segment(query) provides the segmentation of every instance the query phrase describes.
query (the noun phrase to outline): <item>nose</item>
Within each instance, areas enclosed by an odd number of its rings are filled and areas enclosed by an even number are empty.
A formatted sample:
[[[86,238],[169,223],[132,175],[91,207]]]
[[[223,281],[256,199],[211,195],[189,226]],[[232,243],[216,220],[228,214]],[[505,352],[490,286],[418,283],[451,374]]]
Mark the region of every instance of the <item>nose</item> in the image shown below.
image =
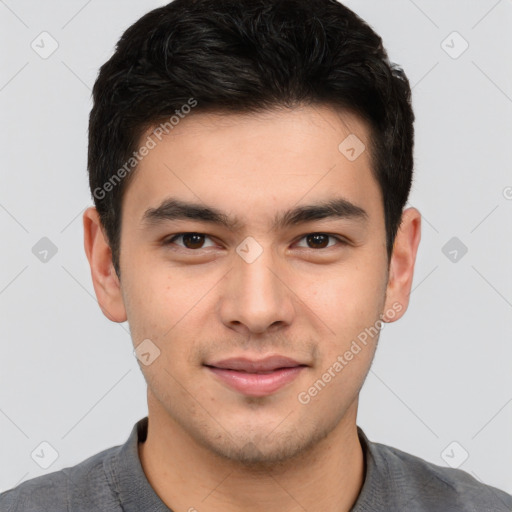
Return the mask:
[[[266,248],[255,261],[249,262],[236,255],[234,259],[234,265],[223,281],[223,286],[220,300],[219,313],[224,324],[244,335],[264,333],[291,325],[295,314],[294,301],[294,293],[290,286],[286,283],[285,266],[277,261],[277,256],[273,254],[270,248]]]

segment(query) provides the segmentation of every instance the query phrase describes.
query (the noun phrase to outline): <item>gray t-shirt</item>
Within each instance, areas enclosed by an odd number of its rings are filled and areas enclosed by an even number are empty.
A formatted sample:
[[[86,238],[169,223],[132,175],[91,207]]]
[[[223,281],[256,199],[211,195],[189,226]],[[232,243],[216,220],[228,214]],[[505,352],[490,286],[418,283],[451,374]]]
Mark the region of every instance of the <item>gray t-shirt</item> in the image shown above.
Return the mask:
[[[83,512],[87,511],[116,512],[169,512],[169,508],[162,502],[149,483],[143,471],[138,454],[137,443],[146,440],[148,420],[146,416],[137,422],[125,444],[104,450],[74,466],[31,479],[0,495],[0,512]],[[366,463],[365,481],[352,512],[512,512],[512,496],[497,489],[480,483],[468,474],[460,470],[440,467],[391,447],[369,441],[362,431],[358,429]]]

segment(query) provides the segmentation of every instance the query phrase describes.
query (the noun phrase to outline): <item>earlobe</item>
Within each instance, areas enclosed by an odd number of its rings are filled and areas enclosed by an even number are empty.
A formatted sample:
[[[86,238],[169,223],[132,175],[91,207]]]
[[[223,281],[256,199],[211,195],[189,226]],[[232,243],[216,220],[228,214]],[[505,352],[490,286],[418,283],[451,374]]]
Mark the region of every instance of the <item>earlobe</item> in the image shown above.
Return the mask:
[[[386,293],[385,309],[383,313],[383,320],[386,322],[392,322],[398,320],[405,312],[408,306],[414,272],[417,251],[421,236],[421,215],[416,208],[409,208],[403,211],[401,224],[395,239],[390,263],[388,283]],[[387,313],[393,311],[392,315]]]
[[[114,322],[122,322],[126,321],[127,317],[121,292],[120,283],[112,262],[112,253],[107,238],[103,231],[98,212],[95,207],[88,207],[83,215],[84,239],[84,246],[87,258],[89,262],[93,284],[98,303],[104,315]]]

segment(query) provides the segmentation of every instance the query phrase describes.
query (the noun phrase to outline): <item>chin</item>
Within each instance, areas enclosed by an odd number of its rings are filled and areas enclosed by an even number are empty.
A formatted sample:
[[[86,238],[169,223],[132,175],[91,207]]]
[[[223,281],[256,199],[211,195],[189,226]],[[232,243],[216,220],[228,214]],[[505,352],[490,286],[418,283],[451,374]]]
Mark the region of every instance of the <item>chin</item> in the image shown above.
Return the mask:
[[[203,432],[201,434],[202,439],[197,439],[200,443],[218,456],[225,460],[241,466],[251,471],[275,469],[281,466],[287,466],[305,456],[323,439],[330,433],[331,429],[325,424],[313,431],[298,431],[296,427],[283,433],[282,428],[278,433],[276,429],[269,431],[268,423],[258,431],[255,425],[240,427],[235,431],[231,430],[229,434],[224,431],[210,437]]]

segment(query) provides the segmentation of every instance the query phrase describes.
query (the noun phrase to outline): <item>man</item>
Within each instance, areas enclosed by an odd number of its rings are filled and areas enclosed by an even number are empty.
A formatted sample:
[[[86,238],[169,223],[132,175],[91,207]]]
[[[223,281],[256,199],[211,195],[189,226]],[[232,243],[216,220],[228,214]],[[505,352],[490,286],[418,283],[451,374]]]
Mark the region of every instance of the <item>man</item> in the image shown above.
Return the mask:
[[[356,424],[358,396],[373,359],[382,323],[397,321],[407,309],[420,233],[420,214],[414,207],[403,210],[410,190],[413,165],[413,119],[409,83],[403,71],[390,63],[378,35],[352,12],[334,0],[177,0],[144,16],[124,33],[112,58],[102,67],[95,85],[89,132],[89,177],[95,206],[84,213],[85,248],[98,301],[104,314],[115,323],[128,320],[134,345],[147,384],[148,416],[136,423],[126,444],[103,451],[75,466],[31,480],[0,496],[0,510],[13,511],[287,511],[512,511],[512,496],[480,483],[463,471],[438,467],[394,448],[370,442]]]

